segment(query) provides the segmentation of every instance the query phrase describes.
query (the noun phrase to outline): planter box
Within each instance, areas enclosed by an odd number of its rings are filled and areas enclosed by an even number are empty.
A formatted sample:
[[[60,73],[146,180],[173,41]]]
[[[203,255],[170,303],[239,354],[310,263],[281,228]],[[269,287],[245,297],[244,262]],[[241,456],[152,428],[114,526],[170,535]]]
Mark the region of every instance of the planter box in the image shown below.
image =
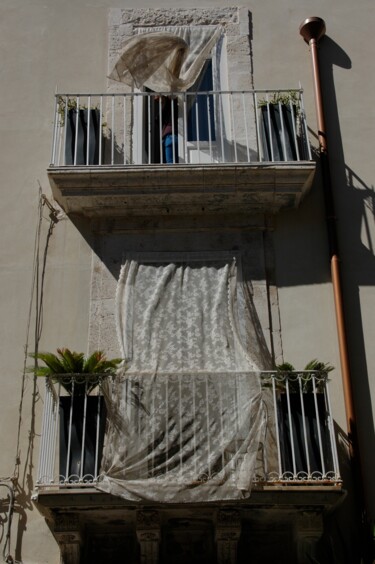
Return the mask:
[[[65,148],[65,165],[92,165],[99,164],[99,137],[100,115],[99,110],[91,109],[90,112],[86,109],[70,109],[67,113]],[[76,151],[76,163],[74,161]],[[90,114],[90,120],[88,119]]]
[[[268,104],[270,105],[261,107],[261,126],[260,131],[263,157],[263,161],[272,161],[272,155],[274,161],[292,161],[297,160],[296,141],[294,131],[297,132],[296,119],[296,107],[283,104]]]
[[[294,451],[296,472],[308,473],[306,449],[308,453],[311,473],[317,472],[321,474],[332,468],[332,457],[324,394],[316,394],[318,418],[313,393],[303,393],[304,415],[302,409],[300,395],[292,393],[289,396],[290,402],[291,422],[292,430],[290,426],[287,401],[287,395],[282,393],[278,401],[278,413],[282,468],[283,472],[293,473],[292,441],[290,436],[293,436]],[[322,447],[322,457],[320,450],[318,428],[320,432]],[[304,435],[304,424],[306,429],[307,446]]]
[[[60,397],[59,402],[60,430],[59,469],[60,477],[70,481],[77,481],[78,477],[89,475],[91,479],[96,478],[100,470],[100,466],[103,446],[106,417],[106,409],[103,396],[87,396],[85,434],[84,429],[84,396],[77,395],[73,396]],[[73,407],[71,424],[70,421],[71,407]],[[69,431],[71,427],[70,444],[69,449]],[[97,468],[94,467],[97,454]],[[69,459],[68,471],[67,467],[68,455]],[[84,445],[82,458],[82,444]],[[81,467],[83,461],[83,470]]]

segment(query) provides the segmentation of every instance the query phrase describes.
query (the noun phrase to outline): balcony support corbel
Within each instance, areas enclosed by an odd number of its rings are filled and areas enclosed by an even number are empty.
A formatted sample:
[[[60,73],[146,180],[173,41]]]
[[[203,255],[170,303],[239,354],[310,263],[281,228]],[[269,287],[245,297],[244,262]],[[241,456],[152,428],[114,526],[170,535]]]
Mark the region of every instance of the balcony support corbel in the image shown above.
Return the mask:
[[[152,510],[143,510],[137,511],[136,518],[136,528],[137,538],[140,545],[140,560],[141,564],[157,564],[159,560],[160,534],[161,527],[160,524],[160,516],[158,511]]]
[[[235,564],[237,561],[237,549],[241,531],[241,524],[240,513],[235,510],[220,510],[217,515],[216,532],[217,553],[218,557],[218,564]]]
[[[322,536],[323,526],[322,514],[313,512],[304,512],[298,516],[296,524],[296,538],[297,556],[299,564],[307,564],[313,561],[317,558],[317,544]]]
[[[53,526],[53,534],[59,546],[61,555],[61,564],[79,564],[82,544],[82,537],[80,529],[80,525],[78,516],[73,514],[60,514],[55,518]]]

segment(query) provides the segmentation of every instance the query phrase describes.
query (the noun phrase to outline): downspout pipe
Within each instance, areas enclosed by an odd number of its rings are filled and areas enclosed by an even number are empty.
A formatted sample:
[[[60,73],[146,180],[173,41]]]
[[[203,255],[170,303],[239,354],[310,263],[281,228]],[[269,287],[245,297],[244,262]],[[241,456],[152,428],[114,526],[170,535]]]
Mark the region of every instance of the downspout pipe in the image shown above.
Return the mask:
[[[319,40],[325,35],[326,27],[324,20],[316,16],[305,20],[301,23],[299,31],[303,38],[310,47],[313,71],[315,102],[318,128],[319,150],[322,174],[330,261],[331,265],[331,278],[334,298],[342,380],[343,385],[346,419],[349,444],[349,453],[353,469],[356,489],[361,499],[362,523],[366,530],[369,525],[367,515],[366,498],[363,488],[363,471],[360,453],[356,417],[353,396],[352,380],[350,371],[343,298],[341,284],[340,264],[333,193],[327,143],[327,137],[325,121],[319,68],[318,47]],[[368,531],[364,531],[365,535],[364,544],[366,545],[365,552],[370,554],[374,551],[370,546]],[[369,561],[373,559],[369,557]]]
[[[310,17],[302,22],[299,29],[301,35],[310,47],[312,61],[314,86],[318,131],[319,149],[321,165],[326,215],[330,261],[336,318],[339,349],[348,436],[349,441],[350,455],[357,469],[361,469],[359,453],[355,410],[352,389],[352,382],[349,363],[349,359],[341,282],[339,254],[331,176],[327,143],[327,138],[319,68],[318,47],[319,40],[325,35],[326,29],[324,20],[318,17]]]
[[[299,30],[303,38],[310,47],[312,62],[318,131],[319,149],[321,165],[325,206],[331,270],[331,275],[334,298],[340,359],[349,446],[349,453],[352,465],[354,476],[355,487],[360,498],[360,506],[362,515],[363,553],[366,562],[373,562],[373,536],[368,518],[366,498],[363,487],[363,470],[360,453],[353,393],[348,351],[343,299],[341,283],[339,254],[334,203],[327,140],[326,128],[319,67],[318,48],[318,42],[325,35],[326,29],[324,20],[318,17],[309,17],[301,23]]]

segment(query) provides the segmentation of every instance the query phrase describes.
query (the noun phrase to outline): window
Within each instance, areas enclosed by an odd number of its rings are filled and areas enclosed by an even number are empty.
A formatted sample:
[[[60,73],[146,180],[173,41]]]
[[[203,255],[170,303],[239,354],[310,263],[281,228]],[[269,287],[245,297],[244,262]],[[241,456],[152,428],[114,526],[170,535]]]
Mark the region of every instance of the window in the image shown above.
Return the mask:
[[[197,94],[189,96],[188,105],[190,106],[188,114],[187,133],[187,141],[206,141],[215,141],[214,98],[212,94]],[[206,61],[206,63],[198,80],[189,90],[189,92],[200,92],[205,93],[213,91],[213,84],[212,59]]]

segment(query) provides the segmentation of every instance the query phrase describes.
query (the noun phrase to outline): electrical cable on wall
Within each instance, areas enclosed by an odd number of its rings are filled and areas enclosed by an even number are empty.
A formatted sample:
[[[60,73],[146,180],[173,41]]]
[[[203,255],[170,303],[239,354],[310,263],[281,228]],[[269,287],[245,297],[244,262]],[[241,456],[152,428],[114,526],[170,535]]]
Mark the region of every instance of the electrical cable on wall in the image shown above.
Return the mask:
[[[9,504],[7,516],[7,524],[4,542],[2,550],[3,562],[10,564],[22,564],[21,560],[14,559],[10,554],[11,536],[11,526],[13,514],[17,511],[17,492],[24,489],[27,476],[31,473],[33,465],[32,460],[33,444],[35,433],[35,404],[40,395],[37,388],[36,375],[33,376],[33,381],[31,423],[29,433],[29,443],[24,463],[24,472],[21,484],[19,480],[21,462],[20,445],[21,441],[25,393],[28,376],[27,366],[29,355],[29,346],[33,314],[35,318],[34,331],[34,341],[33,352],[37,352],[41,336],[43,323],[43,295],[48,249],[55,225],[61,218],[59,210],[54,207],[43,193],[39,182],[39,191],[37,221],[34,243],[31,289],[26,331],[26,338],[24,348],[24,357],[19,408],[19,416],[17,432],[15,465],[12,475],[0,478],[0,485],[9,489]],[[42,241],[42,228],[43,220],[49,221],[48,229],[44,243]],[[48,218],[43,214],[46,207],[49,211]]]

